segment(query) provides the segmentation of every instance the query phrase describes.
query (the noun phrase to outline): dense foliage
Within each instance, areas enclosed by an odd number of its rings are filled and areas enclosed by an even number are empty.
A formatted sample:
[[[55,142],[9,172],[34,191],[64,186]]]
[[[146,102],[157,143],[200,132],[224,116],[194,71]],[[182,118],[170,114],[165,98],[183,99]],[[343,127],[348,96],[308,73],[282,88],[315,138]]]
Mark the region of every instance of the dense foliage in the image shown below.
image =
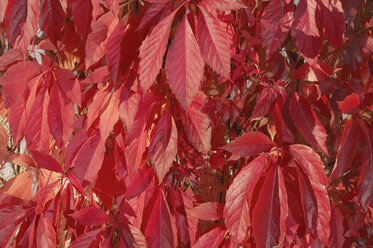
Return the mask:
[[[3,169],[14,168],[14,177],[0,180],[0,247],[239,247],[373,247],[373,0],[125,0],[0,0],[0,116],[0,153]]]

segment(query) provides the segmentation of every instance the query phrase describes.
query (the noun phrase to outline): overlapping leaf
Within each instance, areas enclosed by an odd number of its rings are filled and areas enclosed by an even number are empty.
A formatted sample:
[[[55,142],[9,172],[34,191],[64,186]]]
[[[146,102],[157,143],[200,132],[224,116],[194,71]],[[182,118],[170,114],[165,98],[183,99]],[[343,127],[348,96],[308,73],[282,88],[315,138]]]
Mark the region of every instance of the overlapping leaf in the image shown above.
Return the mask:
[[[168,53],[166,63],[166,74],[168,78],[171,89],[182,106],[183,106],[186,110],[199,90],[201,82],[203,78],[203,67],[204,65],[198,45],[188,20],[187,15],[185,15],[173,39]]]

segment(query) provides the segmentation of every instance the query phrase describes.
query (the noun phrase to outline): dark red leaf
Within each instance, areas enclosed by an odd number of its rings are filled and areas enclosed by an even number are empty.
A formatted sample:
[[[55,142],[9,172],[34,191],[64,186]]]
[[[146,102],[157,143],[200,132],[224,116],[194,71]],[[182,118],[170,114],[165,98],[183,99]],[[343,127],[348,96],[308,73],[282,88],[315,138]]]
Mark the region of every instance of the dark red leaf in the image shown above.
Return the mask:
[[[359,126],[356,119],[352,118],[348,123],[345,128],[337,155],[335,166],[329,180],[333,180],[343,175],[348,169],[351,165],[359,143],[360,141],[360,133]]]
[[[308,142],[315,147],[318,151],[322,152],[328,156],[328,151],[325,143],[327,138],[327,134],[324,127],[315,112],[311,106],[304,97],[301,96],[294,92],[291,100],[290,109],[290,114],[293,120],[295,125]]]

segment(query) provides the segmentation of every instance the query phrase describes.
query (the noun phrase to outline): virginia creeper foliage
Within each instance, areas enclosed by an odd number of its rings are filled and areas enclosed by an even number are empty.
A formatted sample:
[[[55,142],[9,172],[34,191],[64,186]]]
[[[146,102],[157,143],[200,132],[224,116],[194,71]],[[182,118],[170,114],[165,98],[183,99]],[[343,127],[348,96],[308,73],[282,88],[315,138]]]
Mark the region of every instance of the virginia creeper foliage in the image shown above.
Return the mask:
[[[52,0],[0,0],[0,145],[1,167],[14,169],[13,178],[0,178],[0,247],[67,247],[76,248],[99,247],[259,247],[373,247],[373,1],[365,0]]]

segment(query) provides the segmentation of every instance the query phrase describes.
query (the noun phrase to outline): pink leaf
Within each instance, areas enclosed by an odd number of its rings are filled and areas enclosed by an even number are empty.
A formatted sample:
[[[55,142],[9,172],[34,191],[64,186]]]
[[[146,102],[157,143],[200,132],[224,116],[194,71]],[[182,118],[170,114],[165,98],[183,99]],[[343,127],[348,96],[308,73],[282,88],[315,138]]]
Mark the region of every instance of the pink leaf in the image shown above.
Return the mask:
[[[186,110],[199,90],[203,75],[204,64],[200,53],[198,45],[186,15],[185,15],[176,33],[169,50],[166,61],[166,72],[172,92],[173,92],[178,100]]]

